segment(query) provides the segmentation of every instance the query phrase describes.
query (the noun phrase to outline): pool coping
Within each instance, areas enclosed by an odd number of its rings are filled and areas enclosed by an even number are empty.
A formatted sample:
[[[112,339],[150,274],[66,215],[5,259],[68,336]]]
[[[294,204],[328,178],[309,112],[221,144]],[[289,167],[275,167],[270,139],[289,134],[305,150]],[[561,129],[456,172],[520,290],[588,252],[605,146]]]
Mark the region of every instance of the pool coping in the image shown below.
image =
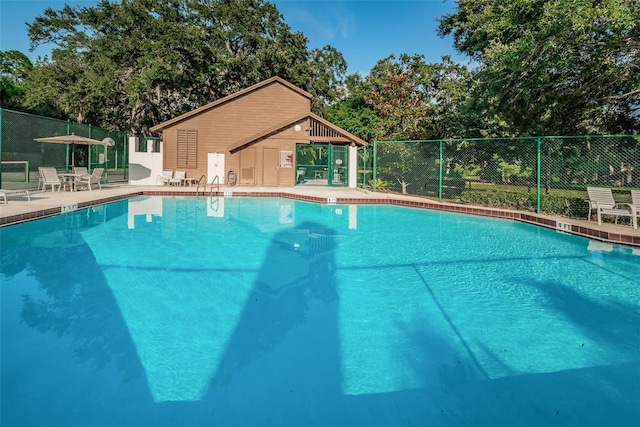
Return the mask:
[[[393,205],[513,220],[608,243],[640,247],[640,229],[634,229],[629,225],[601,224],[577,219],[545,215],[528,212],[440,202],[408,195],[372,192],[360,189],[335,189],[331,188],[303,189],[295,186],[295,191],[282,189],[250,188],[221,188],[217,190],[195,191],[197,189],[144,187],[126,187],[120,187],[116,194],[100,198],[102,191],[82,192],[82,200],[72,197],[53,199],[49,206],[39,209],[30,202],[21,202],[11,201],[11,205],[20,205],[19,211],[13,214],[6,209],[0,210],[0,227],[56,215],[67,212],[140,196],[204,196],[227,197],[278,197],[324,204],[372,204]]]

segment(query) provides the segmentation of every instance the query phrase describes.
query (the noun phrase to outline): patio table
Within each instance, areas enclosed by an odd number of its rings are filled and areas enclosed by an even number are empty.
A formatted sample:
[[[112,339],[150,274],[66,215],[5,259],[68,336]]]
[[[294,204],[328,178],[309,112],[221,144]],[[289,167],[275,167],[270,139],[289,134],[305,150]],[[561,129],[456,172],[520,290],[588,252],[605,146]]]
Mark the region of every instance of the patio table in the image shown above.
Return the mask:
[[[63,179],[64,179],[66,183],[69,183],[70,187],[70,191],[76,191],[75,185],[76,179],[77,179],[83,176],[85,174],[73,173],[59,173],[58,176]]]

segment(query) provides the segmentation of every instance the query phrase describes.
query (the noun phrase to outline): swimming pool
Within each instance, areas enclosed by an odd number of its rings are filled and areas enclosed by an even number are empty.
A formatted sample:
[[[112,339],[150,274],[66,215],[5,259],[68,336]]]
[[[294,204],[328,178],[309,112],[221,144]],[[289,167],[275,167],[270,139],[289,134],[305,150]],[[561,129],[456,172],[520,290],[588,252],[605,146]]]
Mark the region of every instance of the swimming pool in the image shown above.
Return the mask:
[[[278,198],[230,198],[140,197],[0,229],[1,257],[1,425],[420,425],[636,425],[640,412],[640,257],[636,249],[600,243],[517,222],[390,206],[323,205]]]

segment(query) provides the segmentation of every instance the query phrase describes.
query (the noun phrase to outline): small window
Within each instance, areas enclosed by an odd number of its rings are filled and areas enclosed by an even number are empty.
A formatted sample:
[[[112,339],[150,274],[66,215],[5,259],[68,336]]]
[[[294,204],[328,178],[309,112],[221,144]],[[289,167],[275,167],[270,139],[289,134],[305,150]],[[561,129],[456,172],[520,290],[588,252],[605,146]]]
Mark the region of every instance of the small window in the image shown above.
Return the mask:
[[[197,130],[177,130],[177,168],[197,168]]]
[[[143,138],[139,138],[136,147],[136,152],[148,152],[149,144],[151,144],[151,152],[156,152],[156,153],[160,152],[160,139],[141,137]]]

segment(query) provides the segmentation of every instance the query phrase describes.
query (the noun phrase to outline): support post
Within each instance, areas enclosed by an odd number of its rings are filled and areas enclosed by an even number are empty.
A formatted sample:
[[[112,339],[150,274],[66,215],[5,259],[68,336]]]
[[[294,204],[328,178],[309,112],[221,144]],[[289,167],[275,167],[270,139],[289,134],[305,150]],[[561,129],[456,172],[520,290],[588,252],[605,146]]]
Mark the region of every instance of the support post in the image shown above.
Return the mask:
[[[377,141],[374,141],[373,148],[373,162],[372,183],[372,189],[375,193],[376,189],[377,179]]]
[[[536,186],[537,188],[536,213],[540,213],[541,209],[541,138],[537,136],[537,179]]]
[[[2,110],[0,107],[0,161],[2,157],[2,111]],[[0,188],[2,188],[2,170],[1,161],[0,164]]]
[[[442,201],[443,191],[443,141],[439,139],[439,178],[438,199],[440,201]]]

